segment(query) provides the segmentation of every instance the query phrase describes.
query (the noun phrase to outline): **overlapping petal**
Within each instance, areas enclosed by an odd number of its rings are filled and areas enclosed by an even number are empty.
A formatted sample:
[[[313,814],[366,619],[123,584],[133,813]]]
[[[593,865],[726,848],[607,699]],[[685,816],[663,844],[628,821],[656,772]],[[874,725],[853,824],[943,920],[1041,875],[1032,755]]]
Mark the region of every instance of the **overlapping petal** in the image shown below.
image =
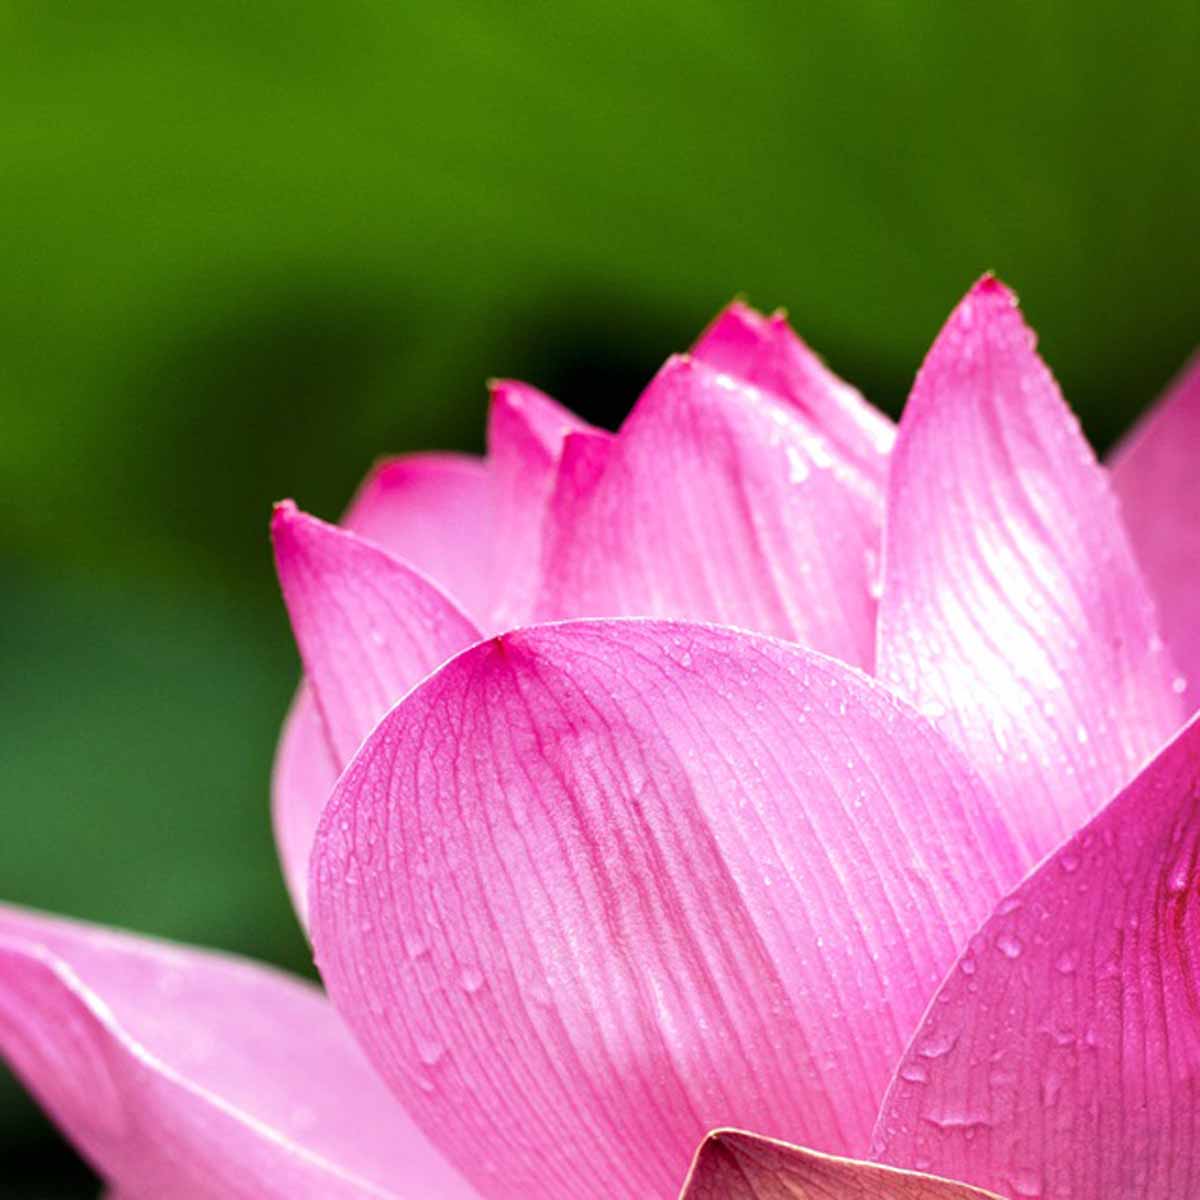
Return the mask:
[[[571,433],[589,433],[598,437],[607,437],[532,386],[512,381],[498,381],[492,385],[488,429],[488,471],[491,488],[490,501],[493,518],[493,540],[490,576],[492,595],[488,629],[506,629],[523,622],[532,610],[540,575],[543,527],[547,505],[552,494],[564,439]]]
[[[300,688],[284,729],[274,779],[274,823],[283,869],[303,922],[305,915],[308,859],[320,815],[337,775],[379,718],[423,676],[481,635],[473,624],[429,580],[375,544],[302,513],[287,502],[278,506],[271,526],[280,580],[308,681]]]
[[[418,1132],[383,1086],[326,1000],[313,986],[239,960],[168,945],[0,906],[0,1052],[89,1160],[123,1195],[188,1200],[293,1200],[302,1197],[468,1200],[475,1194]]]
[[[1107,482],[1043,362],[1008,290],[985,277],[956,309],[923,364],[901,422],[890,470],[877,669],[880,677],[940,721],[989,780],[1007,817],[1021,834],[1031,862],[1048,852],[1100,807],[1179,726],[1183,716],[1174,668],[1157,633],[1153,606],[1138,570]]]
[[[874,651],[875,579],[881,511],[879,490],[777,398],[687,357],[671,359],[657,376],[611,444],[583,438],[584,454],[576,453],[577,436],[569,438],[548,520],[539,618],[636,615],[709,620],[797,640],[856,665],[870,667]]]
[[[492,542],[491,487],[483,460],[463,455],[426,453],[382,461],[365,480],[343,519],[343,526],[382,547],[437,584],[456,609],[474,614],[474,620],[487,620],[492,600],[489,576]],[[319,816],[342,764],[329,748],[310,687],[302,684],[286,721],[276,755],[272,783],[272,818],[283,871],[300,920],[306,919],[308,856]],[[421,676],[417,673],[391,699],[399,695]]]
[[[701,1145],[679,1200],[998,1200],[993,1196],[971,1187],[925,1175],[827,1155],[736,1130],[720,1130],[710,1134]]]
[[[1112,479],[1136,556],[1155,599],[1163,634],[1186,681],[1185,705],[1189,712],[1200,706],[1200,489],[1195,485],[1200,454],[1200,358],[1198,354],[1114,455],[1111,466]]]
[[[863,398],[857,390],[833,374],[791,329],[782,311],[767,317],[740,302],[733,302],[718,316],[693,347],[693,356],[711,366],[785,398],[851,462],[873,480],[882,485],[887,469],[887,457],[896,436],[893,422]]]
[[[1087,1197],[1091,1200],[1172,1200],[1200,1194],[1200,723],[1198,717],[1106,808],[997,908],[951,972],[901,1064],[876,1126],[875,1153],[889,1162],[928,1168],[1016,1196]]]
[[[463,647],[479,639],[479,630],[432,582],[373,543],[301,512],[287,501],[277,506],[272,523],[272,536],[281,587],[305,669],[336,763],[344,765],[384,712],[417,681]]]
[[[889,1069],[963,940],[1018,873],[1018,853],[975,775],[929,724],[864,675],[796,646],[708,626],[646,621],[594,621],[529,628],[474,646],[430,677],[383,720],[339,782],[317,835],[311,897],[317,960],[335,1001],[402,1102],[486,1196],[641,1198],[673,1194],[703,1133],[731,1121],[835,1150],[863,1151]]]
[[[485,463],[480,458],[448,453],[421,453],[382,461],[367,477],[341,522],[345,527],[377,543],[434,581],[474,622],[485,625],[494,595],[489,578],[492,544],[491,485]]]

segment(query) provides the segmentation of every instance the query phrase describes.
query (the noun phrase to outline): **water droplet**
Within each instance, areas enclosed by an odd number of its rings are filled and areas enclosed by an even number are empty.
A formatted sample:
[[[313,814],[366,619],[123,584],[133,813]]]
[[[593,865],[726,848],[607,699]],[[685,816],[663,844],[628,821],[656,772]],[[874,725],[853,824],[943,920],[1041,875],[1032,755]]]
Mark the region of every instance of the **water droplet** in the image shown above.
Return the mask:
[[[1042,1196],[1042,1178],[1040,1173],[1030,1169],[1017,1169],[1010,1178],[1009,1183],[1017,1197],[1026,1198],[1035,1198]]]
[[[419,1060],[426,1066],[434,1066],[443,1058],[446,1052],[445,1044],[436,1039],[417,1036],[416,1049]]]
[[[1067,975],[1073,974],[1077,969],[1079,961],[1079,952],[1074,949],[1066,949],[1057,957],[1055,965],[1057,971],[1062,974]]]
[[[461,969],[459,976],[459,983],[463,990],[469,994],[477,993],[484,986],[485,980],[483,973],[478,967],[466,966]]]
[[[1015,959],[1022,953],[1023,945],[1018,938],[1010,934],[1002,934],[996,940],[996,946],[1006,958]]]
[[[911,1062],[902,1067],[900,1071],[901,1078],[909,1082],[917,1084],[923,1084],[927,1082],[928,1078],[928,1071],[924,1066],[916,1062]]]
[[[403,944],[408,957],[412,962],[429,954],[430,949],[429,944],[418,932],[410,931],[403,934]]]
[[[931,1059],[939,1058],[950,1052],[957,1040],[958,1033],[942,1032],[930,1034],[918,1048],[918,1053],[923,1057]]]

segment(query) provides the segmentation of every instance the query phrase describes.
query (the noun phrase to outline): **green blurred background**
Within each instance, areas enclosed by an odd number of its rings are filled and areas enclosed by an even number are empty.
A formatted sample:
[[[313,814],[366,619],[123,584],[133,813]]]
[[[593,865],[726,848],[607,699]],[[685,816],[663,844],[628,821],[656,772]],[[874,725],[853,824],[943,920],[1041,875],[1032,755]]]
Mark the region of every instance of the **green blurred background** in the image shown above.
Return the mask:
[[[274,584],[265,531],[271,501],[288,494],[321,515],[335,516],[374,455],[423,446],[480,448],[486,376],[524,375],[605,424],[615,424],[665,353],[685,346],[732,293],[789,309],[799,330],[841,372],[894,412],[942,318],[977,274],[993,267],[1019,290],[1048,357],[1098,445],[1106,446],[1184,360],[1200,330],[1200,132],[1195,80],[1200,12],[1194,3],[728,3],[686,2],[410,5],[376,0],[68,4],[0,2],[0,543],[4,584],[0,600],[0,896],[310,969],[275,866],[266,814],[273,740],[298,670]],[[94,1196],[96,1184],[9,1079],[0,1080],[0,1196]]]

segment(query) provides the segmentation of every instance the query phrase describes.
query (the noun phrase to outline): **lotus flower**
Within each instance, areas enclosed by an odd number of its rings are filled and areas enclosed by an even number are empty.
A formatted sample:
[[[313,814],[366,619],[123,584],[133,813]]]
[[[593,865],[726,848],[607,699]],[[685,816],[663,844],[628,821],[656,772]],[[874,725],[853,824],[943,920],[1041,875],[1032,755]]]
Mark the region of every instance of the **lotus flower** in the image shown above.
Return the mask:
[[[326,992],[254,965],[16,910],[0,914],[0,1042],[19,1075],[124,1200],[154,1197],[651,1198],[792,1197],[960,1200],[973,1196],[1177,1200],[1200,1193],[1200,718],[1190,720],[1200,679],[1200,518],[1191,474],[1200,440],[1200,366],[1190,369],[1104,469],[1095,461],[1005,288],[986,277],[964,298],[931,348],[897,429],[825,368],[785,324],[736,304],[656,377],[616,436],[591,428],[531,387],[494,385],[486,460],[418,455],[379,466],[338,528],[280,505],[273,526],[279,574],[306,673],[276,763],[274,817],[285,875],[312,941]]]

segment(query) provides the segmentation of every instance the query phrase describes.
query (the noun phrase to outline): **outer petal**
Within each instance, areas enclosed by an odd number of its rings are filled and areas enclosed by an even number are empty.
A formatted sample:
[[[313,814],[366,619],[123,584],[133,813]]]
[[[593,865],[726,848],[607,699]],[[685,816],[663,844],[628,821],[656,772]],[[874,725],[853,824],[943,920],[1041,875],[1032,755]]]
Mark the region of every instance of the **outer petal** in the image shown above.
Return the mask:
[[[166,945],[0,906],[0,1050],[62,1128],[103,1175],[130,1195],[215,1200],[389,1196],[464,1200],[474,1194],[397,1108],[324,998],[312,986],[240,960]]]
[[[424,683],[383,720],[337,785],[314,847],[311,901],[318,961],[332,996],[399,1097],[436,1142],[488,1196],[641,1198],[673,1193],[705,1131],[735,1121],[830,1148],[863,1151],[890,1067],[964,938],[1017,872],[1017,854],[973,774],[934,730],[867,677],[798,647],[708,626],[627,621],[567,623],[518,631],[469,649]]]
[[[740,302],[731,303],[717,318],[693,347],[692,356],[712,366],[787,399],[844,455],[875,482],[882,483],[887,467],[887,457],[895,438],[895,425],[852,387],[833,374],[791,329],[782,311],[767,317]]]
[[[929,353],[904,413],[892,458],[885,539],[884,583],[879,616],[878,675],[941,722],[986,776],[1033,861],[1048,852],[1101,806],[1180,725],[1182,714],[1173,666],[1156,633],[1152,604],[1138,572],[1105,477],[1064,404],[1007,289],[990,277],[980,282],[954,312]]]
[[[493,594],[488,578],[492,540],[491,493],[487,470],[482,460],[462,455],[432,453],[410,455],[382,462],[365,480],[341,524],[377,543],[430,578],[477,622],[486,622]]]
[[[887,1161],[937,1170],[1018,1196],[1086,1197],[1090,1200],[1177,1200],[1200,1192],[1200,725],[1198,718],[1114,801],[998,908],[945,981],[893,1083],[876,1129],[875,1150]]]
[[[1200,491],[1195,484],[1200,467],[1200,355],[1195,356],[1163,398],[1118,449],[1112,460],[1112,479],[1135,552],[1156,602],[1163,634],[1188,683],[1184,701],[1189,712],[1200,706]]]
[[[737,1130],[718,1130],[709,1135],[701,1145],[679,1200],[998,1200],[993,1196],[965,1185],[905,1171],[829,1156]]]
[[[875,601],[871,589],[877,563],[880,510],[878,491],[778,399],[687,358],[674,358],[658,374],[601,461],[592,453],[583,472],[566,456],[549,520],[540,618],[551,619],[584,615],[646,615],[711,620],[795,639],[856,665],[869,666],[873,658]]]
[[[430,581],[371,542],[302,513],[289,501],[277,506],[271,527],[279,578],[297,642],[336,763],[343,766],[382,714],[417,681],[460,649],[479,639],[478,629]]]
[[[607,437],[533,387],[513,381],[498,381],[492,385],[488,430],[488,467],[494,525],[491,574],[493,599],[490,628],[504,629],[523,622],[532,610],[539,575],[546,508],[552,494],[563,442],[568,434],[588,432],[598,437]]]

